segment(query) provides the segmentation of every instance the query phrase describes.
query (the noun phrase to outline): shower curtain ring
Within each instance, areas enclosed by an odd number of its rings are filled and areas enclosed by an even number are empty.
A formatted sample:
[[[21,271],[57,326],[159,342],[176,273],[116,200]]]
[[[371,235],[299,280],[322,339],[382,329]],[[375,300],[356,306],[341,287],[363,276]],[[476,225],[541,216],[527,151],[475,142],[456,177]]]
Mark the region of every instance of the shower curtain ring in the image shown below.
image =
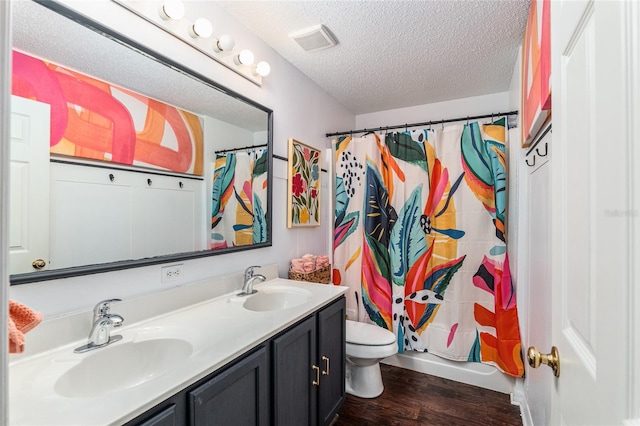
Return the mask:
[[[443,131],[444,129],[444,118],[441,122],[441,125]]]

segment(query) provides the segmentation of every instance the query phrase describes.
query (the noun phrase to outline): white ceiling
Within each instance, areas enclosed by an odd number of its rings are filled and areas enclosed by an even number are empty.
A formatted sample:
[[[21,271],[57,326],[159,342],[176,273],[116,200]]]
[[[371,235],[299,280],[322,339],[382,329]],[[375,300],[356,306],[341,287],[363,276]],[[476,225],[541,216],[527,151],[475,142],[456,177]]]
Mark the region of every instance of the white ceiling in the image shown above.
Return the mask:
[[[508,90],[519,47],[522,42],[530,0],[454,0],[370,1],[218,1],[220,5],[241,23],[254,32],[292,64],[355,114],[360,114],[499,92]],[[305,52],[287,34],[321,23],[331,30],[339,42],[336,47],[314,52]]]

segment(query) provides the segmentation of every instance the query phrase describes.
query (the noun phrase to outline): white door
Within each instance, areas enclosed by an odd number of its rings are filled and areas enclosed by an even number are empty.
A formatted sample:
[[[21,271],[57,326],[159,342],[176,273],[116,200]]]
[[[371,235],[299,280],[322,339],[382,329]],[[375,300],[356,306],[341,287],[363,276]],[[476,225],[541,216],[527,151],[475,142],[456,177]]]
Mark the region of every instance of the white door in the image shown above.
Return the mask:
[[[632,225],[639,220],[631,196],[635,184],[631,176],[630,158],[635,148],[629,130],[632,119],[629,114],[630,89],[637,86],[637,76],[632,75],[628,57],[628,43],[639,22],[630,19],[629,12],[633,2],[585,1],[553,1],[551,13],[552,25],[552,54],[553,130],[551,176],[552,341],[560,353],[560,377],[553,381],[551,421],[555,425],[618,425],[630,417],[634,386],[630,377],[630,345],[633,340],[631,320],[632,257]],[[540,348],[541,353],[550,348]]]
[[[9,204],[10,208],[9,218],[10,266],[10,274],[33,272],[37,270],[32,264],[39,259],[45,263],[40,269],[45,269],[49,262],[49,136],[50,109],[49,105],[28,99],[12,96],[10,129],[11,147]]]

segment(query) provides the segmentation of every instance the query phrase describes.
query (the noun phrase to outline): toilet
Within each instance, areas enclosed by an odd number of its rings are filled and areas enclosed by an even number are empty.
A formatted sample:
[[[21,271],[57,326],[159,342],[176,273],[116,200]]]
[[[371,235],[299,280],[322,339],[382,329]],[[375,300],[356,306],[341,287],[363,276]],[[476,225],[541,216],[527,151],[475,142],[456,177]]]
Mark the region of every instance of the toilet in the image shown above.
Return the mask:
[[[374,325],[346,320],[346,367],[345,388],[347,393],[363,398],[374,398],[380,395],[384,390],[379,363],[383,359],[397,353],[397,344],[395,335],[388,330]]]

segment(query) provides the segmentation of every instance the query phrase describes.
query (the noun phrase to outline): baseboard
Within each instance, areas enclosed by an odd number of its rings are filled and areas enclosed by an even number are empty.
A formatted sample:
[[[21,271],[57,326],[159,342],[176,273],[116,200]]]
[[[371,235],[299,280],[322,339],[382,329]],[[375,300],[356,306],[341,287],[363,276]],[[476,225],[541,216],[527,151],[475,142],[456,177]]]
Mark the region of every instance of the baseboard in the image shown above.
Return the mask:
[[[520,407],[521,417],[523,426],[534,426],[530,410],[527,401],[526,397],[522,389],[522,386],[516,385],[515,389],[511,395],[511,404],[516,405]]]

